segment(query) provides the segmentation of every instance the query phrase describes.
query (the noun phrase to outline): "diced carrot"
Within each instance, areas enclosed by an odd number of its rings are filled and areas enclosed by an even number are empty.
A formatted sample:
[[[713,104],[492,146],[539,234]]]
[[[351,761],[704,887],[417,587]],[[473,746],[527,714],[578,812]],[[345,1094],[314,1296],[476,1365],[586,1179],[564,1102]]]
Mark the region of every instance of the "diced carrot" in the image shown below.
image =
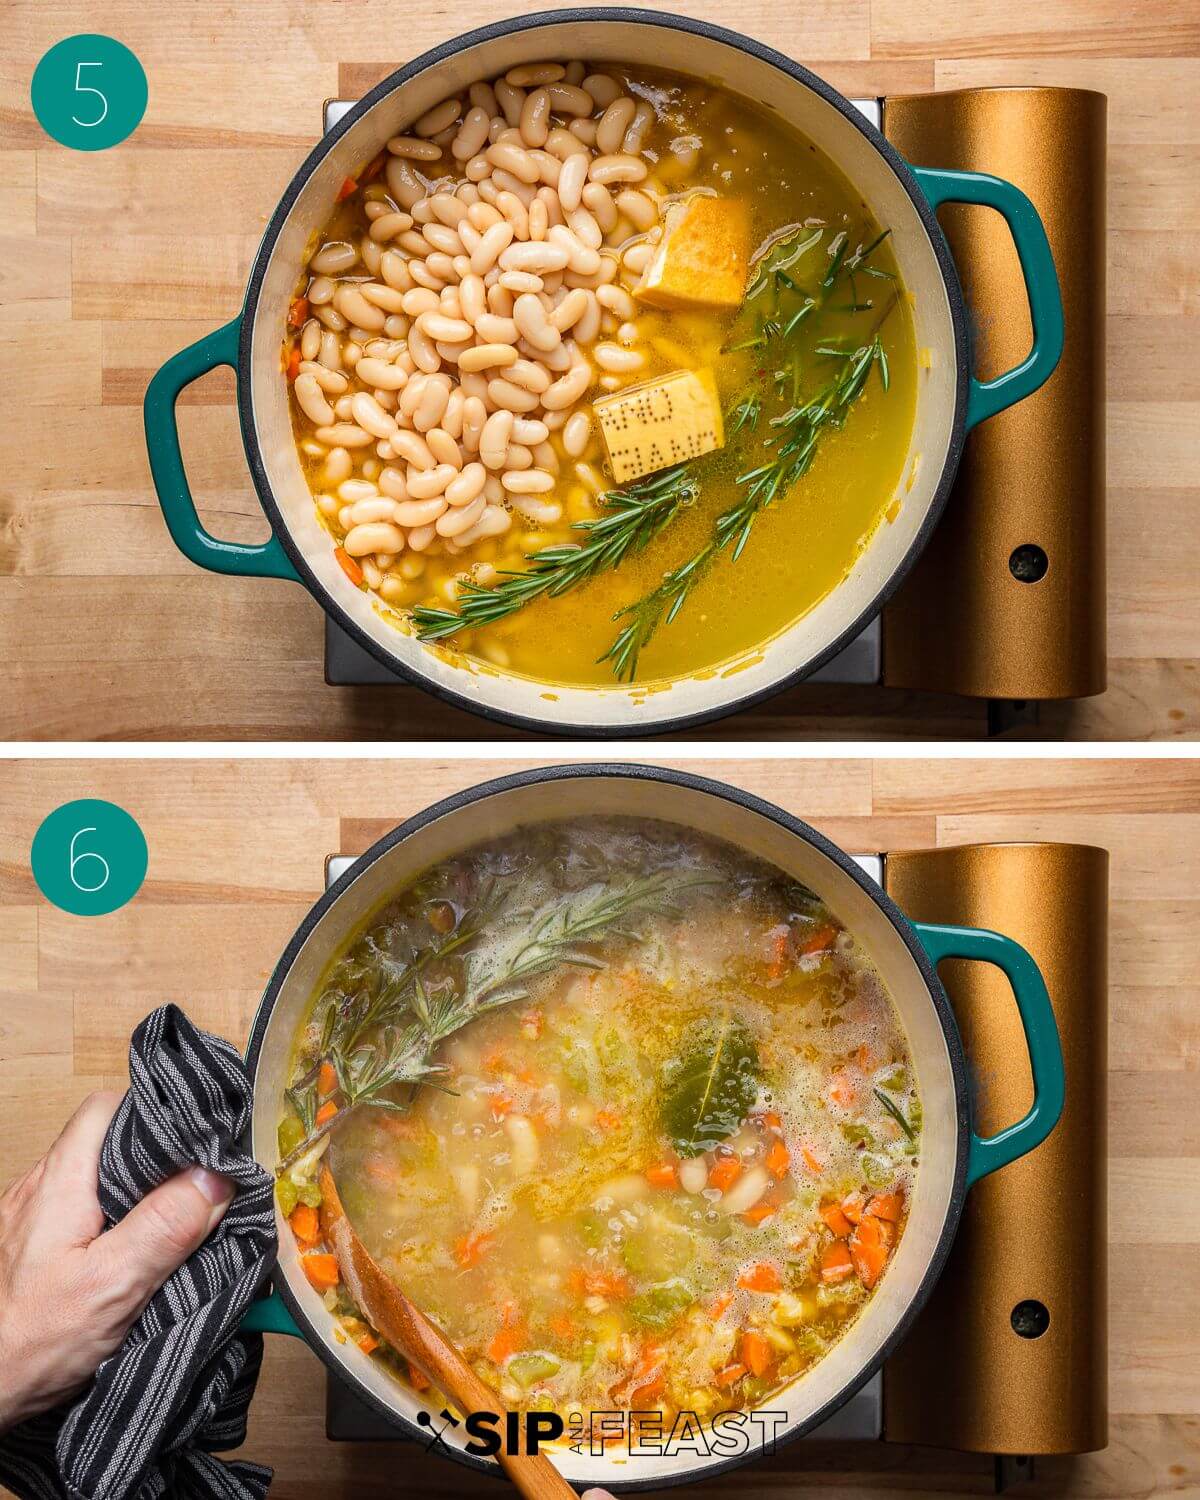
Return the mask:
[[[852,1106],[857,1095],[857,1091],[852,1079],[844,1072],[839,1071],[834,1073],[831,1077],[827,1092],[830,1099],[835,1105],[844,1108],[848,1108]]]
[[[500,1090],[490,1096],[490,1108],[493,1118],[498,1121],[504,1118],[513,1110],[515,1102],[510,1094],[503,1090]]]
[[[360,177],[360,181],[364,183],[372,181],[382,170],[387,157],[387,152],[380,152],[369,164]]]
[[[828,950],[833,944],[837,936],[837,928],[829,925],[825,925],[817,929],[806,939],[800,944],[799,951],[801,955],[810,955]]]
[[[738,1286],[753,1291],[767,1293],[778,1291],[782,1284],[778,1269],[769,1262],[761,1262],[747,1268],[739,1275]]]
[[[339,546],[334,548],[334,556],[342,570],[355,587],[361,587],[364,582],[364,574],[358,562],[347,553],[343,547]]]
[[[288,359],[285,369],[286,377],[289,382],[294,382],[299,374],[299,368],[301,361],[301,356],[299,348],[293,345],[288,352]]]
[[[777,1179],[781,1179],[787,1174],[790,1164],[790,1152],[782,1140],[776,1137],[767,1153],[765,1160],[765,1164],[771,1175]]]
[[[779,1205],[773,1202],[763,1200],[740,1215],[742,1221],[755,1228],[777,1213]]]
[[[717,1157],[708,1175],[708,1186],[726,1192],[738,1179],[744,1170],[738,1157],[732,1156]]]
[[[502,1072],[507,1064],[506,1054],[501,1046],[497,1045],[489,1049],[484,1053],[481,1061],[485,1071],[494,1074]]]
[[[857,1048],[855,1055],[855,1060],[858,1066],[865,1072],[869,1072],[873,1065],[873,1055],[868,1045],[864,1043]]]
[[[864,1215],[850,1239],[849,1252],[855,1270],[864,1287],[869,1290],[875,1286],[887,1262],[889,1252],[882,1239],[879,1220],[869,1215]]]
[[[484,1231],[477,1231],[458,1237],[454,1243],[454,1253],[457,1263],[465,1269],[476,1266],[490,1247],[494,1237],[492,1233]]]
[[[742,1336],[739,1347],[739,1353],[741,1361],[755,1377],[762,1376],[773,1362],[772,1350],[767,1340],[760,1334],[754,1331],[748,1330]]]
[[[314,1288],[322,1293],[338,1285],[339,1275],[336,1257],[332,1254],[321,1252],[303,1255],[301,1259],[303,1268],[307,1277]]]
[[[714,1377],[715,1384],[720,1388],[724,1389],[732,1386],[746,1374],[746,1366],[738,1361],[727,1365],[716,1373]]]
[[[903,1195],[897,1191],[885,1194],[876,1194],[871,1198],[866,1207],[865,1212],[878,1219],[890,1221],[894,1223],[898,1222],[902,1214],[903,1208]]]
[[[813,1173],[819,1174],[822,1170],[822,1165],[820,1160],[810,1148],[806,1145],[801,1147],[801,1154],[806,1164]]]
[[[295,330],[301,328],[308,318],[309,312],[309,303],[305,297],[298,297],[290,303],[287,321],[287,326]]]
[[[410,1361],[406,1363],[409,1382],[418,1393],[430,1389],[431,1382],[419,1368]]]
[[[606,1132],[617,1128],[620,1124],[620,1116],[613,1110],[606,1108],[601,1108],[596,1111],[594,1118],[596,1125]]]
[[[634,1387],[630,1392],[629,1398],[631,1410],[643,1409],[651,1403],[657,1400],[665,1388],[665,1375],[661,1372],[650,1380],[639,1386]]]
[[[573,1319],[562,1313],[557,1313],[550,1316],[547,1323],[550,1330],[560,1341],[567,1342],[575,1337],[577,1330],[577,1326]]]
[[[361,1336],[357,1341],[357,1347],[363,1352],[368,1355],[375,1351],[379,1346],[379,1341],[372,1333],[368,1331]]]
[[[707,1317],[712,1321],[716,1321],[726,1312],[733,1301],[733,1292],[726,1292],[717,1297],[707,1310]]]
[[[652,1186],[663,1188],[669,1188],[675,1186],[677,1179],[677,1171],[674,1163],[668,1162],[662,1162],[648,1168],[645,1175]]]
[[[599,1295],[619,1300],[629,1297],[631,1289],[630,1284],[621,1273],[599,1269],[575,1267],[568,1273],[567,1282],[568,1288],[577,1299],[587,1295]]]
[[[777,1112],[773,1110],[766,1110],[760,1117],[764,1125],[769,1128],[777,1131],[781,1129],[782,1122],[781,1118]]]
[[[848,1237],[852,1231],[853,1226],[838,1203],[827,1203],[820,1208],[820,1216],[833,1233],[836,1238],[843,1239]]]
[[[523,1341],[520,1330],[514,1327],[501,1328],[494,1336],[487,1347],[488,1358],[497,1365],[501,1364],[508,1358],[519,1350]]]
[[[854,1268],[849,1248],[844,1241],[836,1240],[826,1245],[820,1257],[820,1272],[822,1281],[829,1285],[844,1281],[853,1273]]]
[[[336,1071],[331,1063],[324,1060],[320,1065],[317,1082],[318,1093],[324,1098],[336,1092],[338,1088],[338,1077]]]
[[[532,1008],[523,1013],[521,1017],[521,1025],[522,1035],[530,1040],[535,1040],[541,1036],[544,1025],[544,1014],[540,1009]]]
[[[860,1222],[863,1211],[864,1198],[862,1193],[856,1192],[848,1195],[842,1200],[840,1206],[844,1215],[853,1225]]]
[[[316,1114],[314,1122],[318,1125],[323,1125],[333,1118],[338,1112],[338,1105],[331,1100],[328,1100],[321,1105]]]
[[[293,1211],[289,1219],[289,1223],[298,1242],[305,1247],[315,1246],[321,1238],[317,1209],[301,1203]]]
[[[336,194],[335,201],[340,203],[357,191],[358,185],[357,181],[351,177],[346,177]]]

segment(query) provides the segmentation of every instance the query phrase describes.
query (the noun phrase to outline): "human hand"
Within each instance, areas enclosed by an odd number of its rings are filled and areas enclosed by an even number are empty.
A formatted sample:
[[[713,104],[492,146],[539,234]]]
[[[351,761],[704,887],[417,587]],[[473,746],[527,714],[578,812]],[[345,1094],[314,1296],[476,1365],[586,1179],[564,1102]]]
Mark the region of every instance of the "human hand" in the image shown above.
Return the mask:
[[[122,1095],[96,1092],[86,1099],[44,1157],[0,1194],[0,1431],[48,1409],[84,1388],[102,1361],[115,1351],[152,1296],[218,1225],[234,1193],[231,1183],[198,1166],[163,1182],[107,1233],[98,1199],[98,1171],[101,1147]]]

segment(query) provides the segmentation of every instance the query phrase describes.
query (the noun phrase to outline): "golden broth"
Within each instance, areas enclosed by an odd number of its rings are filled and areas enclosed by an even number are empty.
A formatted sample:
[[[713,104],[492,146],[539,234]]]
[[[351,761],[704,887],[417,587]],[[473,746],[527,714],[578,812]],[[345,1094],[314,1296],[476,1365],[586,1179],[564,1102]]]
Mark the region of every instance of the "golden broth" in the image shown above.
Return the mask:
[[[513,1407],[555,1409],[579,1427],[601,1410],[713,1413],[756,1405],[818,1360],[854,1322],[902,1233],[919,1149],[920,1111],[905,1037],[881,981],[854,938],[810,891],[727,847],[662,825],[595,819],[531,830],[451,861],[389,904],[331,966],[297,1039],[290,1113],[280,1132],[290,1166],[279,1192],[311,1267],[328,1265],[311,1232],[314,1154],[326,1149],[347,1214],[372,1254]],[[497,1007],[478,1013],[433,1048],[439,1088],[396,1085],[384,1094],[394,1108],[354,1107],[343,1066],[327,1093],[319,1081],[345,1017],[419,964],[427,1013],[437,1022],[443,995],[496,980],[528,930],[554,932],[648,880],[662,882],[655,897],[569,946],[572,962],[552,961]],[[326,1296],[346,1335],[377,1343],[335,1275]],[[319,1099],[330,1112],[332,1148],[304,1144]],[[473,930],[481,905],[489,910],[482,929],[444,962],[419,957]],[[394,1048],[398,1021],[368,1027],[354,1046]],[[412,1374],[382,1345],[377,1356]]]
[[[642,143],[649,188],[660,209],[696,190],[738,199],[747,204],[755,256],[806,225],[825,231],[790,270],[797,291],[774,289],[740,312],[660,310],[642,305],[625,325],[606,311],[599,337],[636,349],[644,361],[636,371],[597,374],[579,405],[680,368],[713,370],[728,431],[724,449],[692,462],[699,494],[645,550],[556,599],[544,595],[506,618],[457,632],[436,646],[548,683],[603,686],[615,683],[613,664],[602,660],[623,625],[613,618],[709,541],[716,518],[744,496],[736,478],[763,461],[771,417],[786,409],[775,374],[786,367],[788,391],[809,399],[827,386],[840,366],[820,348],[855,348],[878,335],[887,361],[888,387],[873,370],[841,426],[823,427],[810,470],[758,516],[737,562],[726,548],[700,579],[673,620],[662,626],[641,652],[636,680],[647,684],[718,667],[760,647],[813,607],[845,578],[897,496],[914,418],[917,363],[911,310],[886,238],[868,257],[873,273],[844,277],[826,294],[821,285],[839,244],[854,252],[875,242],[883,229],[841,171],[797,132],[756,105],[714,85],[651,69],[604,68],[630,96],[651,104],[655,115]],[[454,609],[465,578],[491,588],[541,548],[584,540],[572,524],[606,514],[597,494],[607,488],[603,444],[593,422],[583,452],[569,454],[556,427],[538,461],[557,471],[548,499],[560,512],[556,520],[529,521],[510,495],[496,503],[497,521],[509,529],[463,548],[436,539],[422,550],[362,559],[365,581],[404,630],[412,608]],[[314,440],[314,424],[294,405],[295,429],[310,485],[333,538],[346,540],[345,510],[328,479],[328,446]],[[396,206],[378,179],[351,193],[320,239],[360,244],[381,203]],[[761,324],[768,301],[780,297],[789,312],[798,293],[813,294],[820,306],[785,339],[752,351],[736,347]],[[624,255],[661,234],[661,222],[643,234],[623,216],[600,250],[616,267],[614,286],[632,288],[639,277],[624,265]],[[730,433],[731,415],[749,391],[766,398],[757,430]],[[411,163],[441,191],[461,178],[461,162]],[[377,477],[382,465],[370,447],[351,449],[352,479]],[[369,269],[359,262],[343,273],[346,282],[362,282]]]

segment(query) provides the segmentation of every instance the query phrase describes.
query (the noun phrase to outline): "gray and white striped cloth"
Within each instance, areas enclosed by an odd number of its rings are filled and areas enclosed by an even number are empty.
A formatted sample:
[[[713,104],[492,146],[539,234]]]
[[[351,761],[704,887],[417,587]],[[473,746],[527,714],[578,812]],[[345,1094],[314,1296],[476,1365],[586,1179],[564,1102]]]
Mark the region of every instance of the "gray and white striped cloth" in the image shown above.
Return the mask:
[[[226,1042],[198,1030],[176,1006],[164,1006],[140,1023],[130,1043],[130,1090],[119,1106],[102,1149],[98,1195],[108,1226],[118,1222],[150,1190],[189,1164],[199,1163],[235,1183],[236,1194],[216,1231],[150,1302],[116,1354],[103,1363],[83,1396],[0,1437],[0,1480],[24,1500],[208,1500],[262,1500],[270,1486],[271,1470],[248,1462],[226,1462],[213,1456],[245,1441],[247,1411],[262,1361],[262,1336],[238,1334],[240,1318],[273,1267],[277,1247],[270,1176],[242,1146],[253,1103],[250,1081],[236,1051]]]

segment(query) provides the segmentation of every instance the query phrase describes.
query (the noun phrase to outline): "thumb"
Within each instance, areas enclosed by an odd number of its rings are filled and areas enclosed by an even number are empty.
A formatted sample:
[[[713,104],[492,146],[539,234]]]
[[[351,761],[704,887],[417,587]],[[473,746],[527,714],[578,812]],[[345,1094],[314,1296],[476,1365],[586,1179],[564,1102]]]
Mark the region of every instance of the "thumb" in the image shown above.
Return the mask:
[[[129,1214],[96,1242],[95,1249],[103,1248],[104,1257],[121,1268],[121,1280],[143,1305],[179,1266],[204,1242],[220,1222],[235,1192],[232,1183],[200,1166],[193,1166],[162,1183],[132,1208]]]

